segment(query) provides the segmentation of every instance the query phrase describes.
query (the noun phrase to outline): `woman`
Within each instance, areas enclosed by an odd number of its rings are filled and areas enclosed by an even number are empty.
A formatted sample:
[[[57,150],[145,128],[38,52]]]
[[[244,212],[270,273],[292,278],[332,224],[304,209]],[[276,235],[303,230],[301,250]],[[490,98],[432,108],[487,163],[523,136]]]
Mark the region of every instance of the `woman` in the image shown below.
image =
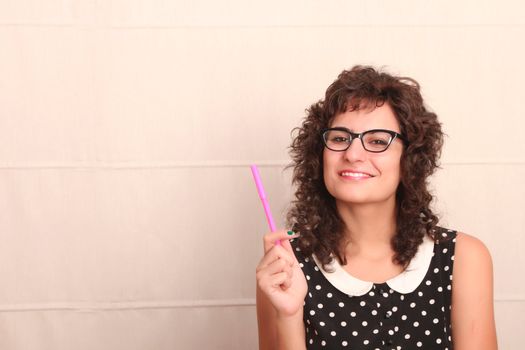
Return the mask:
[[[430,208],[432,197],[427,188],[428,177],[435,171],[443,142],[443,134],[436,115],[425,108],[417,82],[409,78],[396,77],[369,67],[357,66],[349,71],[343,71],[326,92],[325,99],[312,105],[291,147],[294,171],[293,180],[297,187],[296,198],[288,215],[288,221],[292,229],[266,234],[264,238],[265,254],[257,268],[257,307],[260,349],[477,349],[497,349],[493,308],[492,258],[483,243],[472,236],[439,227],[437,218]]]

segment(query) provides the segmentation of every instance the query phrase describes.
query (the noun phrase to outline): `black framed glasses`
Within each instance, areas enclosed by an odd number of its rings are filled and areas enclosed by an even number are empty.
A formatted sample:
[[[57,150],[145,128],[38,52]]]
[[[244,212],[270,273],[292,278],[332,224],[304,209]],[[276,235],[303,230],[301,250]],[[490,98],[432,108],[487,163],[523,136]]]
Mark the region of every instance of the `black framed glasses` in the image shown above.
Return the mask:
[[[378,153],[386,151],[392,142],[397,138],[405,142],[406,142],[405,138],[400,134],[394,131],[383,129],[374,129],[365,131],[361,133],[355,133],[343,127],[336,127],[323,130],[322,133],[322,138],[325,146],[330,150],[339,152],[346,151],[350,146],[354,139],[360,139],[363,147],[367,152]]]

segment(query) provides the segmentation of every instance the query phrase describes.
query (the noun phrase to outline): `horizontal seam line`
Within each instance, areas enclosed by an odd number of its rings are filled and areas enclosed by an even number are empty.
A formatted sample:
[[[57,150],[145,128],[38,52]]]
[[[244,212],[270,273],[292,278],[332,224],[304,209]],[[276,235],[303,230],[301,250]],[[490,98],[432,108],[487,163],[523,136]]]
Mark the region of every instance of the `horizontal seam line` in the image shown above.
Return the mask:
[[[219,168],[242,167],[249,167],[252,163],[262,167],[284,167],[290,165],[292,162],[278,161],[233,162],[227,161],[222,162],[185,162],[163,163],[95,163],[50,163],[44,164],[0,164],[0,170],[20,170],[43,169],[76,169],[80,170],[99,169],[111,169],[115,170],[124,169],[159,169],[182,168]],[[466,161],[462,162],[458,161],[442,162],[441,167],[445,166],[494,165],[525,165],[525,161]]]
[[[53,303],[31,304],[24,304],[0,305],[0,312],[19,312],[42,311],[83,311],[87,312],[101,310],[127,310],[150,309],[169,309],[192,308],[207,308],[234,307],[255,306],[255,299],[225,299],[223,300],[204,300],[188,301],[154,302],[113,302],[85,303]]]
[[[205,308],[246,307],[251,307],[255,306],[255,299],[226,299],[222,300],[207,300],[168,302],[123,302],[91,303],[60,303],[26,304],[0,305],[0,312],[27,312],[50,311],[75,311],[79,312],[102,311],[134,310],[147,309],[172,309]],[[508,296],[510,297],[498,297],[494,299],[494,303],[503,302],[525,302],[525,297],[522,296],[518,297]]]
[[[525,23],[478,23],[462,24],[458,23],[446,24],[380,24],[376,23],[347,25],[345,24],[338,25],[324,24],[299,24],[295,25],[277,24],[258,25],[240,24],[233,24],[201,25],[197,24],[179,25],[121,25],[115,24],[111,25],[67,23],[38,23],[34,22],[18,23],[5,22],[0,24],[0,27],[32,27],[39,28],[43,27],[56,28],[100,29],[115,30],[120,30],[125,29],[134,30],[151,29],[149,30],[192,29],[274,29],[272,28],[280,29],[315,29],[368,28],[463,28],[492,28],[496,27],[505,28],[525,28]]]

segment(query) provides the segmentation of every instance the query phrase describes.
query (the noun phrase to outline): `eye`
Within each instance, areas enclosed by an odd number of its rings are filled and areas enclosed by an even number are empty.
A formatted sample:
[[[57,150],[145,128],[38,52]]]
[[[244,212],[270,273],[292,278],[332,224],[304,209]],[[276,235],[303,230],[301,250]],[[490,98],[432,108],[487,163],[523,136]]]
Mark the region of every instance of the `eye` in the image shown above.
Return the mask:
[[[388,140],[387,140],[380,138],[369,138],[371,139],[367,139],[367,142],[372,145],[383,145],[383,146],[388,144]]]
[[[326,137],[327,142],[331,143],[332,144],[340,144],[347,143],[350,141],[350,137],[348,133],[344,131],[336,130],[331,130],[327,132]]]
[[[382,131],[371,131],[373,132],[368,132],[364,135],[363,140],[365,142],[367,150],[376,151],[382,151],[386,149],[391,142],[392,136],[390,133]]]
[[[336,136],[330,139],[331,142],[340,143],[348,142],[348,138],[346,137],[340,136]]]

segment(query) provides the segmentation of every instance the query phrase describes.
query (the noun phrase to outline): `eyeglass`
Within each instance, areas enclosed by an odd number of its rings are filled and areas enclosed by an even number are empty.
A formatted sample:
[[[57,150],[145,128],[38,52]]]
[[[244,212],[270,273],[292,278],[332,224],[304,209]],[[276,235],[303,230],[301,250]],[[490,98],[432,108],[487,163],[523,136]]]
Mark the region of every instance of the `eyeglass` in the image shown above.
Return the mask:
[[[398,138],[406,142],[404,137],[400,134],[391,130],[381,129],[374,129],[362,132],[363,133],[354,133],[347,129],[342,127],[332,128],[323,130],[322,135],[324,145],[330,150],[339,152],[346,151],[350,146],[353,140],[357,138],[360,139],[363,147],[367,152],[378,153],[386,151],[392,142],[397,138]]]

